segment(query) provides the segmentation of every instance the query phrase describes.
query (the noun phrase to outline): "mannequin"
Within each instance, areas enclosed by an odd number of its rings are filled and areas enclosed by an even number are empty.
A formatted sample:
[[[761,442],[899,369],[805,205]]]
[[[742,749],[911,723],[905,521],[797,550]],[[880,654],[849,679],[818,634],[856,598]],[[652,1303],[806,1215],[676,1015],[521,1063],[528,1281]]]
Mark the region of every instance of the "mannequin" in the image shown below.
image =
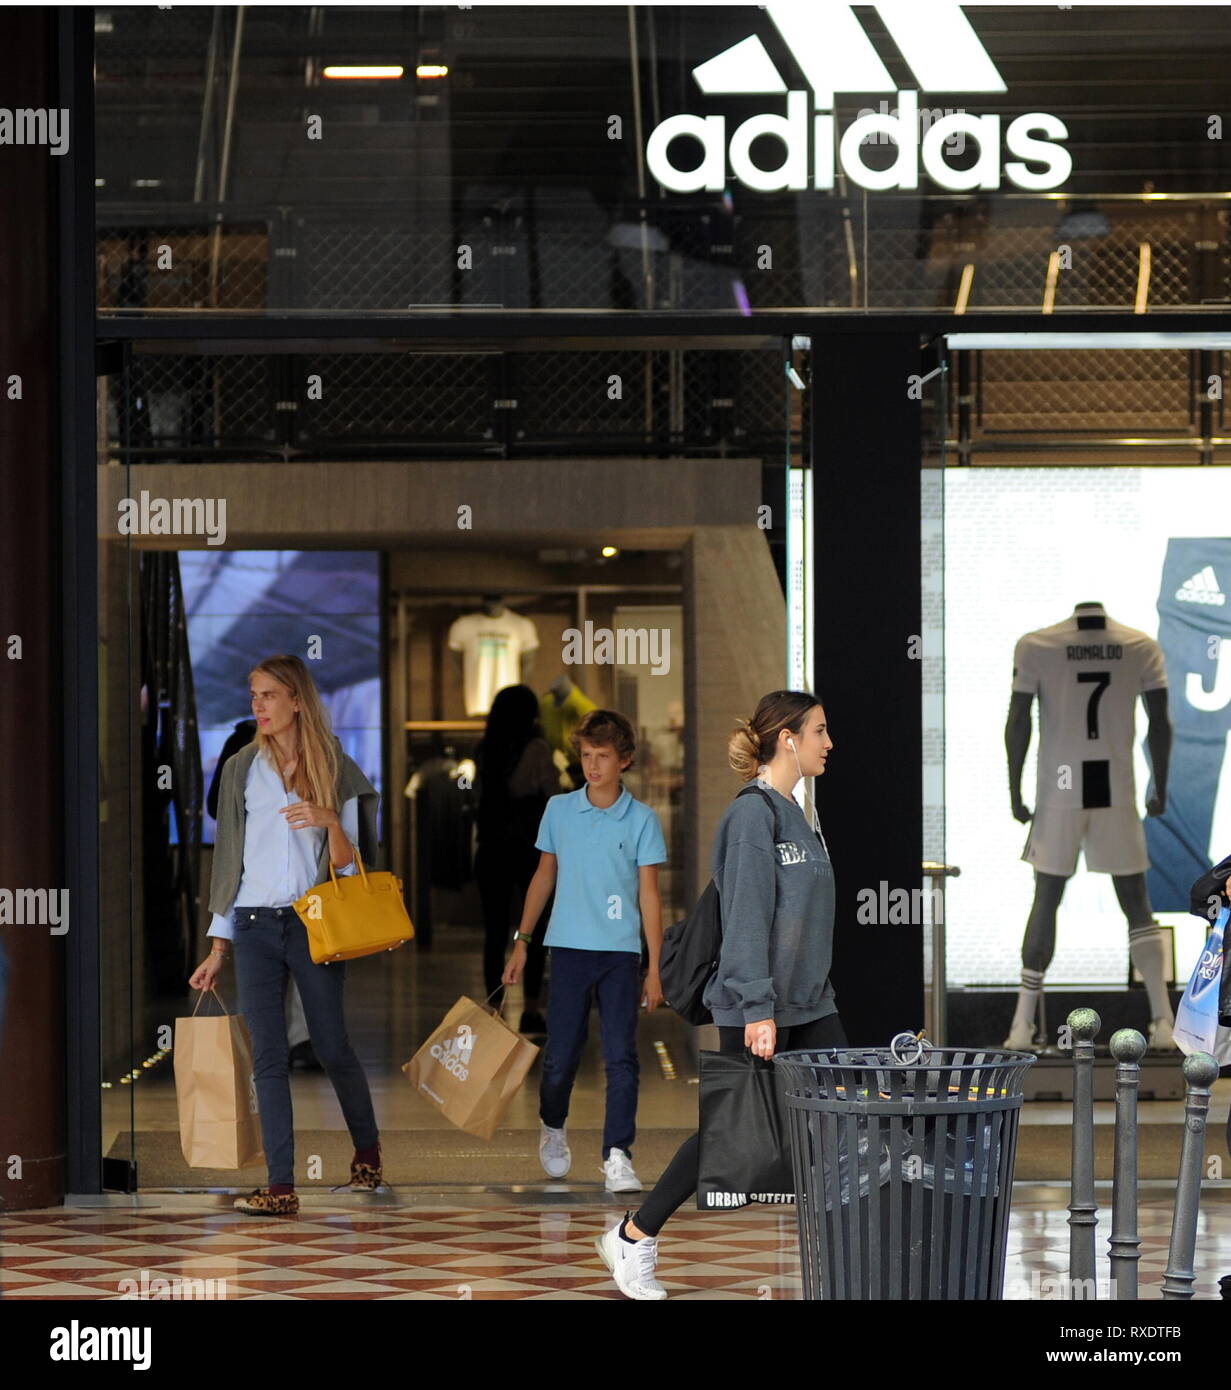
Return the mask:
[[[569,737],[585,715],[597,707],[565,673],[561,672],[539,700],[540,718],[546,739],[561,770],[566,772],[574,789],[585,784],[580,765],[569,741]]]
[[[1021,988],[1005,1047],[1024,1050],[1031,1047],[1045,972],[1054,954],[1056,913],[1080,848],[1091,871],[1109,873],[1129,930],[1130,958],[1146,984],[1151,1014],[1149,1046],[1154,1050],[1171,1050],[1173,1017],[1166,981],[1167,945],[1153,915],[1145,880],[1149,862],[1132,784],[1133,715],[1138,694],[1148,714],[1147,746],[1152,777],[1147,792],[1147,816],[1164,813],[1171,738],[1166,678],[1161,649],[1148,635],[1115,622],[1098,601],[1082,601],[1067,620],[1021,637],[1015,650],[1013,691],[1005,733],[1012,811],[1019,823],[1033,822],[1022,858],[1035,867],[1035,892],[1023,942]],[[1021,776],[1031,736],[1031,702],[1040,698],[1040,743],[1036,808],[1032,814],[1021,798]]]
[[[534,622],[508,609],[500,595],[484,595],[481,601],[481,610],[458,617],[449,628],[448,648],[459,653],[465,710],[467,717],[486,716],[499,689],[525,682],[533,662],[533,654],[540,644]]]

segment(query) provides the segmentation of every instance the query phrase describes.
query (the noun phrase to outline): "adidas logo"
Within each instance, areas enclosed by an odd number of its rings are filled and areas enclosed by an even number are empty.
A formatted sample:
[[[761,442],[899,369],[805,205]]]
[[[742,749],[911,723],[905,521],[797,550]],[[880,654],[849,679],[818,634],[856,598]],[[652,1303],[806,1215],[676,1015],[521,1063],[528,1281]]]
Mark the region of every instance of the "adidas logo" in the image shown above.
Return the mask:
[[[920,136],[919,91],[1002,93],[1008,88],[959,5],[952,0],[884,0],[874,6],[919,88],[900,91],[849,4],[780,0],[764,7],[812,92],[817,113],[812,116],[811,182],[809,178],[808,91],[790,89],[760,38],[752,35],[693,69],[693,77],[706,95],[786,95],[787,115],[764,111],[742,122],[727,141],[725,117],[682,114],[665,119],[650,134],[646,150],[647,166],[661,185],[675,192],[723,191],[728,185],[727,161],[736,180],[760,192],[835,187],[835,142],[838,166],[853,183],[871,190],[918,189],[921,166],[928,179],[950,191],[1001,187],[1001,117],[955,111],[934,120]],[[1052,114],[1034,112],[1017,116],[1003,133],[1006,152],[1017,157],[1002,164],[1005,177],[1016,187],[1029,190],[1054,190],[1071,175],[1072,157],[1058,142],[1069,137],[1065,124]],[[838,93],[897,93],[897,110],[863,113],[836,139],[834,103]],[[681,170],[670,161],[669,146],[682,135],[699,141],[705,154],[697,168]],[[882,140],[888,134],[899,151],[890,169],[870,169],[863,163],[861,145]],[[765,170],[752,161],[751,146],[762,135],[778,139],[786,153],[778,168]],[[956,137],[973,140],[979,157],[969,169],[953,169],[946,160],[944,145]]]
[[[433,1044],[428,1053],[460,1081],[468,1080],[469,1066],[475,1042],[472,1028],[466,1024],[461,1024],[455,1037]]]
[[[1212,565],[1207,565],[1199,572],[1187,580],[1175,593],[1175,600],[1180,601],[1217,606],[1225,606],[1227,596],[1220,590]]]

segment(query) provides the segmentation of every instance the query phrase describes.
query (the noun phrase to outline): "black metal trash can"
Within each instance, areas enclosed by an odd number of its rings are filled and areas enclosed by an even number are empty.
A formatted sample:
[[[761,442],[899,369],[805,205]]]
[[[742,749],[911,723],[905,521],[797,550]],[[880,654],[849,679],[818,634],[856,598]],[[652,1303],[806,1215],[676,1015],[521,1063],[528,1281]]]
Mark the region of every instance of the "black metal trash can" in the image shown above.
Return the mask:
[[[1036,1059],[1032,1053],[932,1047],[907,1066],[892,1048],[847,1048],[778,1053],[773,1059],[783,1080],[790,1131],[805,1299],[988,1300],[1002,1297],[1011,1190],[1025,1071]]]

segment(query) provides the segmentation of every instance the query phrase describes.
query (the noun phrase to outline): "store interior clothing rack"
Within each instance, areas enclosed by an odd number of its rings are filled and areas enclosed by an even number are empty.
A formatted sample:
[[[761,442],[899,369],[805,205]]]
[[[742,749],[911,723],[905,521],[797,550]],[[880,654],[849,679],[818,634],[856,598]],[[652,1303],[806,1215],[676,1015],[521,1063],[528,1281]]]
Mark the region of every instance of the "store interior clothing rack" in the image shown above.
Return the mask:
[[[410,804],[406,823],[405,861],[412,866],[413,898],[412,916],[420,949],[431,949],[433,933],[432,888],[435,877],[445,886],[461,887],[470,875],[470,799],[460,788],[456,795],[445,780],[459,764],[472,757],[486,724],[482,719],[454,720],[411,720],[403,723],[407,734],[406,785],[404,791]]]

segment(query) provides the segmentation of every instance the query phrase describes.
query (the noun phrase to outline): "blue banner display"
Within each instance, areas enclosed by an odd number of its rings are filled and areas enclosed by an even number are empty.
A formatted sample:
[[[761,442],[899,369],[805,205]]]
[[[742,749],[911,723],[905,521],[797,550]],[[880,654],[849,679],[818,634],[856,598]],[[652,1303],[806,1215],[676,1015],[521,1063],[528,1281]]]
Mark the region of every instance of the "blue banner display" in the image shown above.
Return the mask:
[[[1165,815],[1144,820],[1151,866],[1147,880],[1152,906],[1158,911],[1188,912],[1189,885],[1215,862],[1231,851],[1231,845],[1211,847],[1210,840],[1231,720],[1231,538],[1183,538],[1168,541],[1158,600],[1159,626],[1158,639],[1165,656],[1169,685],[1169,708],[1174,731]]]

